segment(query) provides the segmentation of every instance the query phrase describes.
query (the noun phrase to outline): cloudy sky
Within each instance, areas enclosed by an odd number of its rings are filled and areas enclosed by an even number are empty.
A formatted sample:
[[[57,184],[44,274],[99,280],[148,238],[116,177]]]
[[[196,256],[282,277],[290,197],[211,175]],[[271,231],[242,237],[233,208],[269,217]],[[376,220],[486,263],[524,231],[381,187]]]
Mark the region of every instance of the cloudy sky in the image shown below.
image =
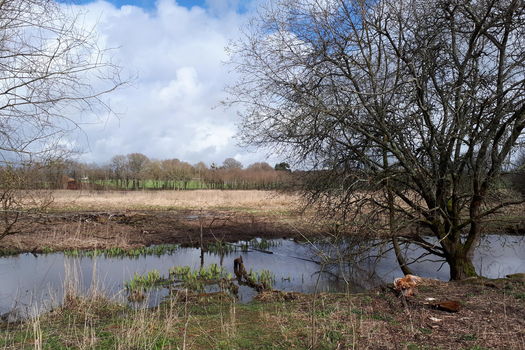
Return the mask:
[[[119,115],[101,123],[83,126],[85,137],[80,137],[84,153],[79,160],[100,163],[107,162],[113,155],[140,152],[151,158],[161,159],[176,158],[193,163],[201,161],[221,163],[226,157],[234,157],[245,165],[258,161],[277,162],[277,158],[266,158],[267,152],[243,149],[237,146],[235,138],[237,118],[236,110],[220,106],[220,101],[225,99],[224,86],[235,78],[235,73],[224,63],[227,59],[226,48],[229,42],[238,36],[239,29],[253,10],[253,3],[246,0],[117,0],[107,1],[63,0],[84,11],[89,21],[95,23],[100,38],[106,46],[117,48],[114,52],[114,58],[127,72],[135,77],[130,85],[109,96],[112,107]]]

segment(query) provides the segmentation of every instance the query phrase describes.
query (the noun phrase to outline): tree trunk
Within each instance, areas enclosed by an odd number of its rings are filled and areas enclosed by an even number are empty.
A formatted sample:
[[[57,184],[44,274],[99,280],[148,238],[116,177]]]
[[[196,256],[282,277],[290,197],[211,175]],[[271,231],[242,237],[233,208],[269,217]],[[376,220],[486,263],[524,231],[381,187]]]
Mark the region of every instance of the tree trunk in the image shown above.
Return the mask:
[[[396,236],[392,236],[392,242],[397,261],[404,275],[410,274],[414,274],[410,268],[408,266],[405,258],[403,254],[399,245],[399,243]]]
[[[457,250],[459,251],[455,254],[448,255],[446,259],[450,267],[450,280],[460,280],[465,279],[469,277],[474,277],[478,276],[473,265],[471,256],[462,250]]]

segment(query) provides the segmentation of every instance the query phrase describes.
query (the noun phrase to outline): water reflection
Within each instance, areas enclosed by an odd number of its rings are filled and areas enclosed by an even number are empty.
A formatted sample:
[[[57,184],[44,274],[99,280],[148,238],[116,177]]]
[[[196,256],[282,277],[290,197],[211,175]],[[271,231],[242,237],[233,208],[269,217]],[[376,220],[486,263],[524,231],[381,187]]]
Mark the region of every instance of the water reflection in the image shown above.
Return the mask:
[[[25,254],[14,257],[0,258],[0,314],[16,308],[24,315],[36,308],[48,309],[62,300],[63,285],[66,273],[72,275],[78,289],[85,292],[94,287],[121,301],[126,301],[126,293],[123,289],[123,282],[132,278],[135,273],[143,274],[155,269],[167,277],[169,268],[175,266],[189,266],[194,269],[213,264],[221,265],[229,272],[233,273],[233,259],[242,255],[246,269],[260,270],[264,269],[269,270],[275,275],[274,289],[307,293],[318,291],[357,291],[375,286],[402,275],[392,251],[387,252],[381,257],[376,259],[368,258],[358,264],[350,264],[343,262],[325,268],[324,272],[320,273],[321,265],[312,260],[319,260],[315,253],[320,249],[335,256],[342,250],[340,246],[313,244],[300,244],[290,240],[276,240],[276,245],[268,248],[273,254],[254,250],[246,252],[236,252],[226,255],[202,254],[199,248],[182,248],[171,255],[139,257],[135,259],[105,258],[100,256],[96,258],[71,258],[59,253],[37,256]],[[501,277],[507,274],[525,271],[525,241],[523,237],[490,235],[481,242],[474,259],[478,273],[491,278]],[[421,276],[447,280],[449,276],[448,266],[428,260],[412,267],[415,273]],[[168,293],[167,289],[160,289],[152,292],[148,300],[148,305],[155,305]],[[248,287],[240,286],[239,295],[242,302],[250,301],[257,292]],[[413,258],[422,252],[413,246],[407,253]]]

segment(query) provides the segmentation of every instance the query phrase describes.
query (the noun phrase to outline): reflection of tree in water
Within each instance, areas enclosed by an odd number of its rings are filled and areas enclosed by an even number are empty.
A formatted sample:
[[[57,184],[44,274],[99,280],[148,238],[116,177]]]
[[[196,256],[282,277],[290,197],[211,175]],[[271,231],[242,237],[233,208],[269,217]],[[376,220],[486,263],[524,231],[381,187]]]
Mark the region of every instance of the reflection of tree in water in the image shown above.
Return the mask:
[[[356,237],[339,237],[333,236],[314,242],[309,242],[304,245],[308,248],[307,256],[312,257],[312,261],[316,262],[320,267],[317,274],[324,275],[324,282],[330,290],[340,291],[343,284],[345,290],[353,292],[371,288],[384,282],[376,272],[381,259],[393,248],[384,241],[376,241],[366,240]]]
[[[474,259],[476,265],[479,271],[480,275],[499,277],[503,277],[507,274],[512,273],[521,272],[525,266],[525,236],[515,235],[504,235],[492,234],[483,236],[478,245]]]

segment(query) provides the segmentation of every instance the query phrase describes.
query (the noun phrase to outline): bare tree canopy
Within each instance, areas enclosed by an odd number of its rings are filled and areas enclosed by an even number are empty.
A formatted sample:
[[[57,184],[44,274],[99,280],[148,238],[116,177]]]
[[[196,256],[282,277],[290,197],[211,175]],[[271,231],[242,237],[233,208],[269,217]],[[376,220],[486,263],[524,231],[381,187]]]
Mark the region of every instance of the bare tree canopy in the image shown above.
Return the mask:
[[[98,41],[93,28],[86,27],[83,16],[66,5],[60,5],[52,0],[1,0],[0,5],[0,218],[0,239],[16,231],[20,215],[29,210],[41,210],[50,203],[51,197],[39,192],[23,191],[31,187],[31,173],[28,169],[53,164],[52,160],[62,157],[74,148],[64,136],[79,128],[84,123],[95,121],[100,112],[111,112],[110,106],[103,99],[104,94],[112,91],[124,83],[120,78],[120,68],[112,63],[107,49],[98,46]]]
[[[0,119],[0,153],[3,163],[10,163],[52,153],[56,155],[64,146],[63,136],[86,122],[93,122],[93,112],[101,112],[100,108],[109,112],[110,108],[103,99],[104,94],[113,90],[123,84],[120,78],[120,68],[111,62],[107,49],[98,46],[94,28],[86,27],[82,14],[75,13],[71,8],[49,0],[5,0],[0,3]]]
[[[223,163],[222,167],[225,169],[242,169],[243,167],[242,163],[233,158],[226,158],[223,162]]]
[[[269,4],[249,25],[243,39],[231,46],[233,66],[242,76],[231,89],[231,102],[242,104],[243,121],[240,135],[248,145],[273,146],[304,167],[321,170],[322,183],[317,181],[313,199],[327,199],[328,205],[344,213],[356,205],[358,198],[375,207],[395,214],[397,222],[411,223],[428,228],[434,237],[417,236],[413,239],[429,252],[445,259],[450,266],[452,280],[476,275],[472,262],[473,251],[481,235],[481,220],[503,207],[521,201],[522,197],[496,196],[494,186],[502,170],[520,140],[525,124],[525,2],[515,0],[446,1],[392,0],[366,1],[338,0],[277,0]]]

